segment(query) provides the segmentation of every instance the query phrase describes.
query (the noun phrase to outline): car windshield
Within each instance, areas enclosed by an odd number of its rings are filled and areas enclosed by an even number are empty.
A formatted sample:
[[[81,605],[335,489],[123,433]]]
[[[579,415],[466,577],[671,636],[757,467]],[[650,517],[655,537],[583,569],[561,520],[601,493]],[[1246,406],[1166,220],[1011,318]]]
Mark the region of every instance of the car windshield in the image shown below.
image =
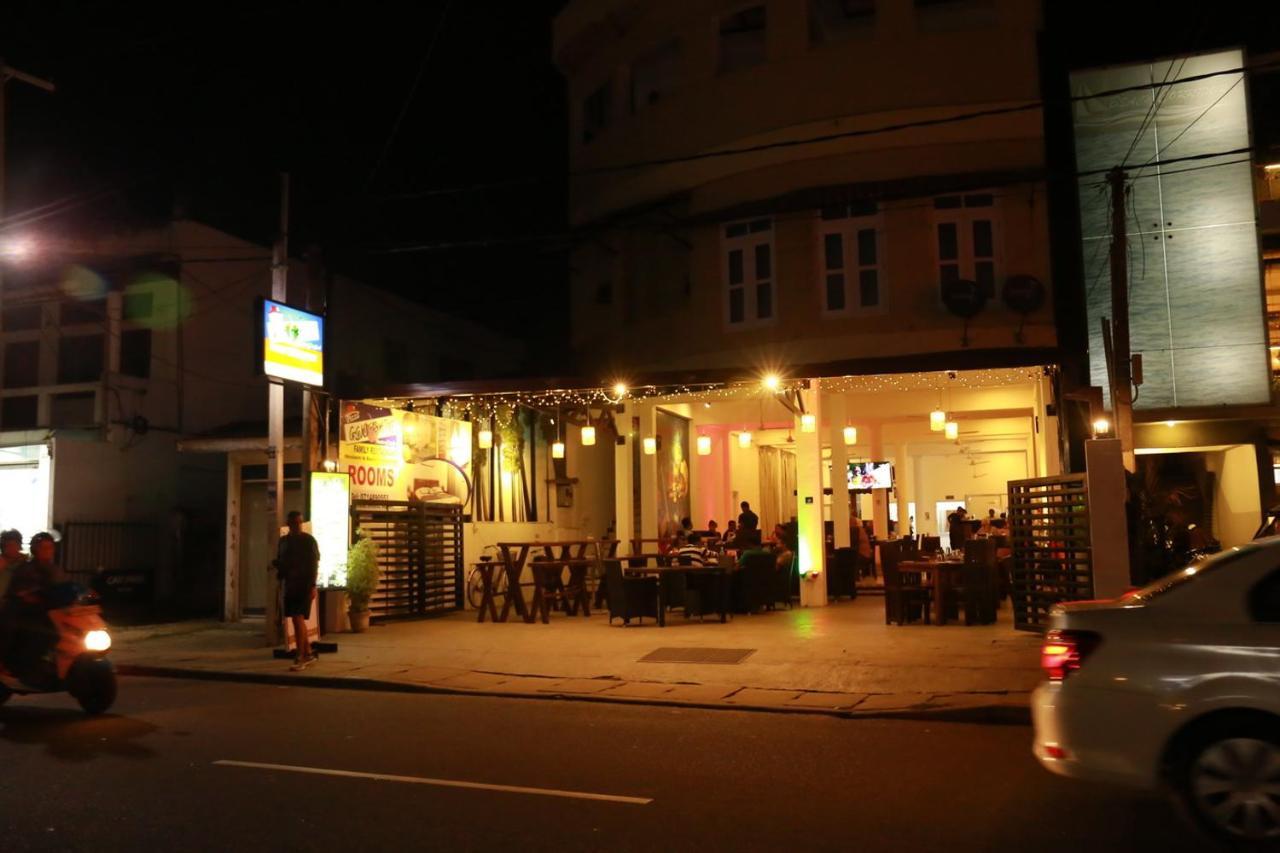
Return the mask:
[[[1197,579],[1232,564],[1257,549],[1247,545],[1228,549],[1193,562],[1184,568],[1176,571],[1122,597],[1126,602],[1141,603],[1149,602],[1174,590],[1183,587]]]

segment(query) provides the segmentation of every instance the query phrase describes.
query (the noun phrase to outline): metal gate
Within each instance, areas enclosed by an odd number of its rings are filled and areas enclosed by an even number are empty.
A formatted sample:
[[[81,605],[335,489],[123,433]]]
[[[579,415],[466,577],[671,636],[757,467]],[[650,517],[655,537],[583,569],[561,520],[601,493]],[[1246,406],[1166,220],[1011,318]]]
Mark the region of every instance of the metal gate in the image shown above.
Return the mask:
[[[434,615],[462,609],[463,562],[461,507],[402,502],[360,501],[352,505],[353,527],[377,543],[381,580],[370,604],[371,617],[376,620]]]
[[[95,587],[105,594],[117,595],[149,600],[160,559],[159,529],[156,525],[145,523],[72,521],[65,524],[65,532],[59,555],[62,567],[68,578],[88,588]]]
[[[1085,473],[1012,481],[1008,485],[1008,514],[1013,557],[1012,598],[1015,627],[1024,630],[1043,630],[1050,609],[1058,602],[1093,598],[1093,591],[1088,492]]]

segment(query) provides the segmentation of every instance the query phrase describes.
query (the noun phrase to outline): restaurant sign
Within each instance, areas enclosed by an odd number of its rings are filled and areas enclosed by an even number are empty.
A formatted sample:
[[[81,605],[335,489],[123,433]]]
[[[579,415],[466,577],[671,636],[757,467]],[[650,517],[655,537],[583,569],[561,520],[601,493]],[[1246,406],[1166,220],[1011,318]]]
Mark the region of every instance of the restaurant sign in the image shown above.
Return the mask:
[[[339,454],[340,469],[350,476],[351,498],[357,500],[406,501],[467,506],[470,500],[472,440],[470,423],[356,401],[342,403]]]
[[[291,307],[281,302],[262,299],[259,311],[261,351],[261,370],[265,375],[317,387],[324,386],[323,360],[324,352],[324,316]]]
[[[346,583],[347,556],[350,544],[350,477],[347,473],[312,472],[310,476],[310,509],[312,530],[319,549],[318,585],[322,587],[344,587]]]

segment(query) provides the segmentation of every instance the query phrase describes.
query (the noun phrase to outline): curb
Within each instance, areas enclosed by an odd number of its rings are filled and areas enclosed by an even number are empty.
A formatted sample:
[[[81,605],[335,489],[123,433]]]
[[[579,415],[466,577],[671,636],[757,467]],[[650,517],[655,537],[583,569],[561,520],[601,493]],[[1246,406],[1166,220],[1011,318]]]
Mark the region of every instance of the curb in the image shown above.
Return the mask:
[[[895,719],[992,725],[1030,726],[1029,706],[1003,704],[925,707],[864,711],[753,704],[734,704],[572,693],[531,693],[482,689],[466,689],[356,677],[229,672],[136,664],[116,664],[116,672],[121,676],[152,677],[266,685],[417,694],[533,700],[572,701],[720,711],[735,711],[832,717],[842,719]]]

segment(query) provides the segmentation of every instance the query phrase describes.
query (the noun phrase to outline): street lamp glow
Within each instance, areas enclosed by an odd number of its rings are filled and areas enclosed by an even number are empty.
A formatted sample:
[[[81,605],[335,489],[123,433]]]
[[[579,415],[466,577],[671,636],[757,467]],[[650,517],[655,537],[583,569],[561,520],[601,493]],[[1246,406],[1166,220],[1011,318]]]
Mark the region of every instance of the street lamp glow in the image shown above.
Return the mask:
[[[29,259],[34,253],[35,249],[34,242],[28,237],[8,237],[0,241],[0,257],[14,261],[23,261]]]
[[[775,392],[779,390],[781,382],[780,378],[777,374],[771,373],[763,376],[762,383],[764,389],[770,392]]]
[[[614,397],[620,400],[625,397],[628,391],[628,386],[620,381],[613,385],[613,391]]]

